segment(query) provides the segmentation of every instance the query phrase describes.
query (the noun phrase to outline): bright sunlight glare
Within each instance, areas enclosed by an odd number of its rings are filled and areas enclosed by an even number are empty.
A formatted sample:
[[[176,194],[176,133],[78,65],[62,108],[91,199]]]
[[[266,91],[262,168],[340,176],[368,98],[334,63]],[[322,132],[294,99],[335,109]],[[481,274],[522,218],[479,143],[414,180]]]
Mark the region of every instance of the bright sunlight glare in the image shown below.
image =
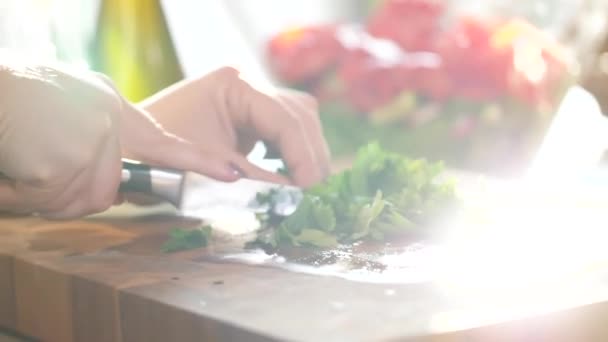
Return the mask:
[[[431,329],[438,331],[469,328],[474,326],[523,317],[608,299],[608,289],[600,279],[608,276],[608,192],[606,171],[596,169],[600,154],[607,146],[607,122],[600,114],[597,104],[582,89],[574,89],[567,97],[527,177],[514,181],[480,183],[465,194],[467,207],[451,229],[443,247],[442,268],[436,283],[454,304],[454,309],[440,313],[431,321]]]

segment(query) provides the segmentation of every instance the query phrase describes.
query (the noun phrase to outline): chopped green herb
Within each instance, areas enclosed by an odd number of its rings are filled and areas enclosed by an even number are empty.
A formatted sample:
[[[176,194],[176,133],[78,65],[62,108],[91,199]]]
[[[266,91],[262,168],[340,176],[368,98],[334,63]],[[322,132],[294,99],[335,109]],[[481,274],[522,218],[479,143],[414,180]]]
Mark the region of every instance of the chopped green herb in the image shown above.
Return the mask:
[[[366,239],[383,240],[389,236],[422,228],[455,201],[455,195],[453,183],[442,178],[443,163],[430,163],[423,159],[411,159],[402,155],[383,150],[378,143],[371,143],[359,150],[351,169],[332,176],[324,182],[306,191],[303,198],[295,212],[287,217],[278,218],[272,214],[281,189],[258,195],[258,200],[269,206],[267,213],[259,216],[263,228],[255,241],[249,247],[257,245],[272,249],[282,245],[322,247],[331,247],[341,244],[347,244]]]
[[[203,226],[203,227],[191,230],[177,229],[173,229],[169,234],[169,239],[163,246],[162,250],[166,253],[171,253],[179,251],[188,250],[204,247],[207,245],[211,235],[212,230],[210,226]]]
[[[257,193],[256,196],[256,202],[260,205],[272,205],[275,201],[275,197],[279,194],[279,190],[275,189],[271,189],[271,190],[265,193]]]

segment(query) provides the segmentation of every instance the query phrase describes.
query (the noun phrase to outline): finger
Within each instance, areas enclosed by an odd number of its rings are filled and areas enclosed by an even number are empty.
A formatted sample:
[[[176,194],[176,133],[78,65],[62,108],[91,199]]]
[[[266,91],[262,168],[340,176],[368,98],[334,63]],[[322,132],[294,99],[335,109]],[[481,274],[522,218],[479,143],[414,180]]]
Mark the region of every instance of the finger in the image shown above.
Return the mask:
[[[73,177],[71,181],[62,184],[50,189],[34,189],[31,196],[44,197],[45,201],[36,205],[35,211],[41,214],[41,216],[64,210],[76,197],[85,202],[87,197],[84,190],[91,181],[91,177],[87,168],[83,168]]]
[[[29,184],[7,180],[0,180],[0,209],[6,210],[23,214],[27,213],[55,211],[60,210],[66,206],[74,196],[78,196],[79,190],[87,180],[83,175],[84,169],[74,176],[75,180],[65,187],[62,182],[51,187],[40,185],[33,186]]]
[[[328,144],[326,139],[325,139],[323,127],[320,117],[318,103],[316,99],[310,96],[303,94],[298,94],[300,95],[295,97],[304,109],[308,109],[307,113],[309,114],[308,118],[312,121],[312,131],[314,135],[314,140],[318,145],[318,150],[323,159],[325,160],[327,169],[330,170],[331,158],[331,152]]]
[[[113,205],[116,200],[121,180],[122,161],[120,151],[120,145],[117,136],[111,136],[98,154],[100,156],[97,160],[92,171],[91,181],[88,185],[88,199],[92,209],[98,212],[103,212]]]
[[[225,157],[211,153],[187,141],[165,131],[158,123],[135,107],[129,106],[126,110],[130,111],[123,122],[121,140],[126,153],[129,157],[152,165],[182,170],[197,172],[222,181],[237,181],[240,177],[239,173],[231,167]],[[135,128],[138,132],[132,132]]]
[[[319,163],[318,165],[324,177],[328,177],[329,173],[331,160],[329,149],[323,134],[322,126],[318,116],[316,102],[298,94],[293,94],[285,93],[279,95],[279,99],[283,102],[285,106],[290,108],[301,117],[304,127],[314,149],[317,160]]]
[[[277,140],[277,144],[280,149],[282,158],[287,165],[290,172],[290,176],[297,185],[304,187],[308,187],[313,185],[322,179],[323,175],[318,167],[318,161],[307,136],[302,126],[300,124],[291,126],[281,132]]]
[[[87,197],[89,189],[75,186],[76,190],[76,193],[83,195],[70,197],[71,201],[59,208],[54,208],[54,210],[40,211],[39,214],[42,218],[53,220],[58,220],[75,219],[94,214],[105,211],[111,206],[113,202],[103,206],[98,203],[94,203],[89,199]]]
[[[295,117],[300,124],[298,126],[294,126],[299,128],[294,135],[284,132],[280,133],[279,144],[280,153],[287,166],[290,171],[290,175],[297,184],[306,187],[310,186],[322,180],[325,176],[323,163],[314,143],[314,138],[311,138],[310,130],[310,122],[308,118],[300,113],[292,106],[279,96],[275,99],[280,102],[283,111],[289,115]]]
[[[119,185],[122,162],[119,143],[117,135],[110,135],[100,142],[96,149],[90,152],[94,157],[87,167],[83,167],[77,173],[46,189],[36,189],[35,193],[37,197],[43,197],[48,199],[39,205],[38,211],[41,215],[45,216],[64,211],[66,207],[76,200],[80,201],[86,204],[90,210],[100,212],[105,210],[114,203]]]
[[[0,190],[4,201],[7,200],[7,194],[11,192],[15,195],[8,195],[8,197],[14,197],[13,203],[4,203],[1,205],[4,210],[8,210],[18,214],[28,214],[44,212],[48,210],[51,207],[59,209],[63,208],[66,204],[66,202],[62,200],[63,196],[57,196],[58,191],[48,188],[42,189],[37,186],[31,186],[27,184],[19,183],[7,184],[2,184],[2,190]],[[66,192],[70,192],[72,188],[68,187],[62,191]]]
[[[74,219],[86,216],[95,213],[95,210],[85,201],[75,199],[64,208],[58,211],[52,212],[48,212],[40,213],[40,216],[46,219],[55,220],[65,220]]]
[[[300,119],[295,114],[272,98],[252,88],[245,83],[239,82],[231,89],[233,93],[228,95],[228,99],[232,100],[230,110],[237,118],[240,127],[252,127],[259,134],[260,138],[273,144],[280,149],[282,157],[289,167],[294,182],[299,186],[308,187],[321,180],[323,176],[318,167],[318,162],[313,148]]]
[[[51,194],[59,193],[55,196],[46,196],[51,199],[39,206],[38,211],[42,217],[57,218],[70,217],[78,213],[77,209],[82,213],[95,213],[107,210],[116,200],[120,180],[121,166],[120,150],[117,136],[110,136],[108,140],[100,144],[98,150],[92,152],[98,157],[92,165],[80,171],[70,179],[62,184],[67,184],[64,190],[56,191],[57,187],[43,191]],[[79,205],[74,205],[73,202],[79,202]]]
[[[289,179],[279,174],[265,170],[256,165],[252,163],[246,158],[240,155],[232,153],[229,158],[231,165],[241,173],[243,177],[253,179],[265,181],[279,184],[290,185],[291,183]]]
[[[91,171],[88,169],[84,169],[74,180],[67,185],[66,189],[56,201],[51,201],[36,210],[40,217],[47,219],[72,219],[87,215],[89,211],[90,206],[88,202],[87,186],[91,181]]]
[[[140,155],[139,159],[154,165],[171,168],[196,172],[221,181],[231,182],[238,180],[241,176],[238,170],[234,168],[226,157],[218,153],[213,153],[205,150],[191,143],[170,135],[166,135]]]

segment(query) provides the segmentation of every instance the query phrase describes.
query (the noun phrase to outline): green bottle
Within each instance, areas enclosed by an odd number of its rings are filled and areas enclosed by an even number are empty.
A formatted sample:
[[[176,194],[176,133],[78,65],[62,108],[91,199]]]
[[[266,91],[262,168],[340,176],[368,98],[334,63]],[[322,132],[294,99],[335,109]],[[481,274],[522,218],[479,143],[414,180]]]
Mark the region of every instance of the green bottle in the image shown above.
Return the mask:
[[[91,51],[91,68],[109,76],[127,99],[134,102],[140,101],[160,90],[180,80],[184,77],[171,37],[161,3],[157,0],[102,0],[100,7],[96,33]]]

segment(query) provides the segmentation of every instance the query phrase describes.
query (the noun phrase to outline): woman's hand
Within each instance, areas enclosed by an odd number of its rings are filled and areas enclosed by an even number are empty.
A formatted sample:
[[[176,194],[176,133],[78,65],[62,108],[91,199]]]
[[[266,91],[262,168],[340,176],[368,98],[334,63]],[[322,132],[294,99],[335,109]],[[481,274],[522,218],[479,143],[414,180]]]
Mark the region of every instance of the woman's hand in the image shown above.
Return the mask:
[[[251,86],[234,69],[224,68],[193,81],[182,82],[164,91],[137,107],[124,100],[106,77],[95,73],[69,70],[63,67],[36,64],[18,65],[0,60],[0,171],[3,175],[0,185],[0,209],[20,213],[36,213],[49,218],[74,218],[103,211],[116,202],[121,176],[121,157],[128,157],[155,165],[198,172],[223,181],[234,181],[243,176],[285,183],[290,182],[279,175],[262,170],[249,163],[246,157],[256,141],[263,140],[278,148],[290,170],[294,182],[301,186],[309,186],[323,179],[329,171],[329,152],[322,134],[314,99],[307,95],[292,91],[265,93]]]
[[[4,64],[0,71],[0,170],[6,178],[0,181],[0,209],[20,213],[37,213],[48,218],[71,218],[105,210],[114,203],[121,176],[121,152],[119,134],[122,102],[115,92],[92,73],[73,73],[53,67],[38,65],[21,66]]]
[[[224,169],[232,167],[247,177],[283,183],[293,182],[297,185],[305,187],[313,185],[327,176],[329,172],[330,156],[322,131],[317,111],[317,104],[314,98],[306,94],[290,90],[273,90],[266,92],[256,88],[241,77],[237,70],[230,68],[222,68],[196,80],[184,81],[159,93],[143,102],[141,106],[168,131],[203,149],[206,156],[211,156],[209,163],[215,165],[214,169]],[[279,151],[289,170],[292,179],[288,180],[277,174],[267,172],[251,164],[246,158],[256,142],[261,140],[268,143]]]
[[[103,211],[117,201],[122,165],[121,157],[126,156],[160,166],[194,171],[227,181],[235,181],[240,175],[232,168],[228,167],[229,163],[223,156],[212,155],[193,144],[168,133],[144,111],[133,106],[122,98],[107,77],[93,72],[69,70],[64,66],[53,66],[29,63],[25,64],[0,58],[0,185],[0,210],[21,213],[37,213],[44,217],[62,219],[79,217]]]

